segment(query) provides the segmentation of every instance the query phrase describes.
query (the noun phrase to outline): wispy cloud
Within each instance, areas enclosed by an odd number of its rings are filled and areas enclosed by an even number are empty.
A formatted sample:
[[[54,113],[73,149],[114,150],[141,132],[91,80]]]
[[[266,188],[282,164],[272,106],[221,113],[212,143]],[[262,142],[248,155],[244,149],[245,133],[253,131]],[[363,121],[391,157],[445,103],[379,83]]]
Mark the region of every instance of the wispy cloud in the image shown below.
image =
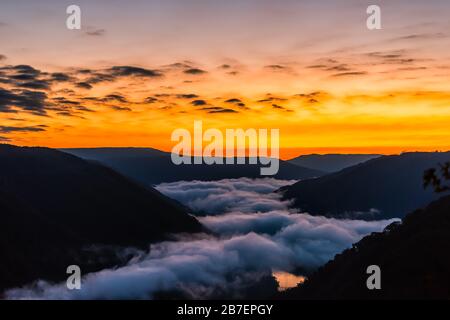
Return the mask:
[[[436,32],[438,33],[420,33],[401,36],[390,39],[391,42],[402,41],[414,41],[423,40],[440,39],[445,38],[448,36],[446,34],[441,32]]]
[[[185,75],[186,74],[193,75],[200,75],[205,74],[208,72],[206,71],[201,69],[195,68],[191,68],[184,70]]]
[[[367,72],[363,71],[355,71],[351,72],[344,72],[333,74],[332,77],[338,77],[355,76],[360,76],[367,75]]]
[[[99,37],[100,36],[104,36],[106,34],[106,30],[104,29],[97,29],[91,28],[85,32],[86,35],[91,36]]]
[[[47,126],[43,125],[38,125],[40,126],[35,126],[31,127],[27,126],[27,127],[5,126],[0,126],[0,133],[22,132],[38,132],[45,131]]]
[[[237,113],[239,112],[233,109],[227,108],[217,107],[211,106],[213,107],[204,107],[199,110],[208,111],[206,112],[212,114],[221,113]]]

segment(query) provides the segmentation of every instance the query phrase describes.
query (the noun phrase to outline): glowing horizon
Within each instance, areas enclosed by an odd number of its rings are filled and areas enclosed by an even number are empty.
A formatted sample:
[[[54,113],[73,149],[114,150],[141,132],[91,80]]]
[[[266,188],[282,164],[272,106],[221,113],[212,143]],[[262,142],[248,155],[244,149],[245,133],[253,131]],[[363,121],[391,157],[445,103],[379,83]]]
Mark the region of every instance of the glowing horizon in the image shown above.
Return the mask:
[[[78,1],[83,13],[83,28],[79,31],[67,30],[64,25],[66,3],[48,0],[39,2],[4,1],[0,15],[0,35],[3,41],[0,51],[0,142],[28,146],[44,146],[56,148],[107,147],[127,146],[148,147],[169,151],[174,144],[170,139],[171,132],[179,127],[191,130],[194,120],[203,120],[205,127],[218,129],[279,128],[280,132],[281,158],[286,159],[308,153],[370,153],[395,154],[405,151],[450,151],[450,23],[447,18],[450,8],[449,2],[434,0],[432,6],[416,1],[402,3],[379,2],[383,12],[383,30],[369,31],[365,25],[367,1],[349,1],[344,4],[330,0],[318,4],[287,0],[278,2],[246,0],[219,4],[200,0],[184,1],[131,1],[126,4],[120,1]]]

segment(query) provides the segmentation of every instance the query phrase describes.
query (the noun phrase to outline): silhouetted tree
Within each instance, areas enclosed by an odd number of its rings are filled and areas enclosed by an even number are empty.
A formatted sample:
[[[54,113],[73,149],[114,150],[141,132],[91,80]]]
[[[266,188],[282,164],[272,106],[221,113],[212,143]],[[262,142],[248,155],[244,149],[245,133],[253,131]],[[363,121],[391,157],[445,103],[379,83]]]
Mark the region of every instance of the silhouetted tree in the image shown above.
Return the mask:
[[[446,184],[446,182],[442,182],[442,180],[450,181],[450,161],[443,164],[439,164],[439,168],[440,174],[438,173],[436,168],[431,168],[425,171],[423,178],[424,184],[424,188],[431,186],[433,187],[435,192],[439,193],[449,191],[450,189],[450,185]]]

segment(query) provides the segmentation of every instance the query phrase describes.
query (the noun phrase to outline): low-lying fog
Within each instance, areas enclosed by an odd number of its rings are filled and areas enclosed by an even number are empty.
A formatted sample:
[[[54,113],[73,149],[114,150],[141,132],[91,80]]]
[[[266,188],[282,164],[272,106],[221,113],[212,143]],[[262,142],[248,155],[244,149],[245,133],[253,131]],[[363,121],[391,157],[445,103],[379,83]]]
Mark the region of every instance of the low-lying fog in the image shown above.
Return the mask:
[[[82,299],[130,299],[153,298],[162,291],[180,293],[183,297],[196,298],[226,297],[235,298],[241,297],[253,286],[272,274],[281,282],[280,287],[290,286],[304,279],[299,270],[306,273],[318,267],[371,232],[380,231],[394,220],[371,221],[351,220],[340,220],[311,216],[288,208],[288,202],[280,200],[279,196],[273,192],[280,187],[295,182],[270,179],[252,179],[242,178],[208,182],[199,181],[166,183],[157,186],[158,190],[188,206],[197,213],[199,220],[215,235],[182,235],[171,241],[151,245],[149,252],[136,251],[133,259],[124,267],[108,269],[83,276],[81,290],[68,291],[65,284],[52,284],[42,281],[24,288],[13,289],[7,292],[7,298]]]

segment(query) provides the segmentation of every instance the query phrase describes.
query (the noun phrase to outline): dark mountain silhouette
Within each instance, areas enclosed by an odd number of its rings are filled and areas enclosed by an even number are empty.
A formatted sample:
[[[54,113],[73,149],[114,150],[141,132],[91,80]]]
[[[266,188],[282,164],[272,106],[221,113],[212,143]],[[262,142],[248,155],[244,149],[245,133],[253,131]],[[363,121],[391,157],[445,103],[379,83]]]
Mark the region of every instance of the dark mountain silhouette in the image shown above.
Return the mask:
[[[242,177],[257,178],[265,177],[260,175],[260,169],[261,165],[250,165],[248,159],[246,159],[246,164],[224,165],[209,165],[205,164],[193,165],[176,165],[172,163],[170,153],[166,153],[155,149],[137,148],[96,148],[92,149],[62,149],[62,151],[90,160],[95,160],[121,173],[126,176],[146,185],[153,185],[165,182],[170,182],[182,180],[190,181],[193,180],[205,180],[209,181],[230,178],[238,178]],[[269,177],[281,179],[296,180],[320,176],[324,173],[320,171],[302,167],[284,161],[280,161],[278,174]]]
[[[107,147],[101,148],[72,148],[58,149],[61,151],[69,153],[85,159],[101,161],[102,159],[106,159],[118,157],[152,157],[167,156],[168,153],[157,149],[149,148],[125,147],[121,148]]]
[[[421,209],[405,216],[401,224],[397,223],[389,226],[381,233],[375,233],[366,237],[322,267],[303,284],[282,294],[280,298],[289,299],[438,299],[450,299],[450,196],[446,196],[428,205],[425,209]],[[369,265],[378,265],[381,270],[381,290],[367,290],[366,281],[369,276],[366,271]]]
[[[335,172],[339,171],[345,168],[353,166],[381,156],[382,155],[376,154],[326,154],[322,155],[316,154],[312,154],[308,155],[303,155],[287,161],[293,164],[298,165],[328,173]]]
[[[339,172],[330,174],[314,179],[308,179],[280,189],[285,199],[293,199],[293,206],[315,215],[326,215],[340,218],[349,217],[357,217],[365,219],[372,219],[402,217],[404,213],[425,205],[439,197],[431,190],[423,188],[422,176],[425,170],[438,164],[446,162],[450,157],[450,152],[418,153],[406,153],[396,156],[385,156],[374,159],[343,170]]]
[[[59,151],[46,148],[22,148],[9,145],[0,145],[0,289],[29,282],[39,276],[52,279],[65,275],[65,268],[70,264],[80,264],[90,270],[118,260],[114,256],[116,250],[104,250],[102,254],[89,252],[82,248],[97,246],[134,246],[146,248],[150,242],[166,239],[170,233],[185,232],[198,232],[203,230],[201,224],[176,202],[165,197],[156,190],[142,187],[110,169]]]

